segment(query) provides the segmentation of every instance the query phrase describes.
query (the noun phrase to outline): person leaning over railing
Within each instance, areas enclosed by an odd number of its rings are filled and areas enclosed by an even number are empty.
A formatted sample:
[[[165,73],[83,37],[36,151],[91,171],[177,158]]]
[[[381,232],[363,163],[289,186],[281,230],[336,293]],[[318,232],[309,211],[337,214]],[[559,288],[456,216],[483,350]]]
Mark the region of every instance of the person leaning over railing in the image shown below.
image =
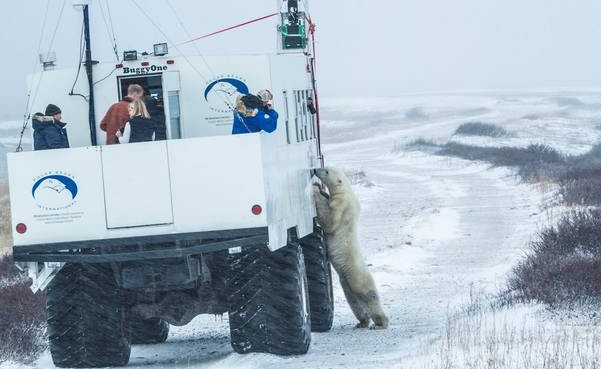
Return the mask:
[[[232,130],[232,134],[239,134],[254,133],[264,131],[270,133],[275,131],[277,127],[278,113],[272,108],[269,102],[251,94],[238,97],[236,101],[236,109],[234,112],[234,120]]]

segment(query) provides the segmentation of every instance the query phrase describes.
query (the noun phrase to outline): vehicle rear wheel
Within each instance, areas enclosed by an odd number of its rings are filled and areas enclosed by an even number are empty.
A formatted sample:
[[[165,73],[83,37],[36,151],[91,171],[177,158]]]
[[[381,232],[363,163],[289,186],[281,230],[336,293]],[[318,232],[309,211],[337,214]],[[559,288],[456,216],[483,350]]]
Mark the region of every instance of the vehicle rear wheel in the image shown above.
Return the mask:
[[[54,364],[59,367],[95,367],[122,366],[128,364],[130,353],[130,343],[121,302],[120,291],[115,281],[110,266],[89,264],[66,264],[49,285],[47,292],[48,333],[51,353]]]
[[[330,330],[333,324],[334,308],[332,277],[331,267],[328,259],[327,246],[323,232],[319,226],[315,225],[313,233],[299,240],[303,250],[308,282],[311,317],[311,328],[313,332],[326,332]]]
[[[130,315],[129,320],[129,324],[131,336],[131,344],[153,344],[164,343],[167,339],[169,332],[169,324],[160,318],[143,319],[139,317]]]
[[[291,241],[287,246],[272,252],[265,245],[245,247],[241,253],[229,255],[228,286],[230,297],[229,321],[232,346],[237,353],[262,352],[283,355],[295,355],[307,353],[311,338],[311,328],[307,279],[301,245]]]

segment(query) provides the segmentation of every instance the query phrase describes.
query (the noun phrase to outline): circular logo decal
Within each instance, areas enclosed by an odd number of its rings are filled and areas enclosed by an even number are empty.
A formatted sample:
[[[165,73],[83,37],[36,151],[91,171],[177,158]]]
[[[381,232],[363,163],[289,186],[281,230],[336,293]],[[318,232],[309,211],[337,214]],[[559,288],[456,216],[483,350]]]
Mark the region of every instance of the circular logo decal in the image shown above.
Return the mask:
[[[74,179],[68,176],[60,174],[53,174],[51,175],[46,175],[36,180],[32,188],[32,195],[39,207],[46,210],[59,210],[67,208],[73,205],[78,193],[78,187]]]
[[[230,113],[235,109],[236,99],[239,96],[249,94],[249,89],[246,83],[239,77],[227,76],[229,77],[220,78],[207,85],[204,93],[204,97],[208,104],[210,109],[216,112],[223,113]]]

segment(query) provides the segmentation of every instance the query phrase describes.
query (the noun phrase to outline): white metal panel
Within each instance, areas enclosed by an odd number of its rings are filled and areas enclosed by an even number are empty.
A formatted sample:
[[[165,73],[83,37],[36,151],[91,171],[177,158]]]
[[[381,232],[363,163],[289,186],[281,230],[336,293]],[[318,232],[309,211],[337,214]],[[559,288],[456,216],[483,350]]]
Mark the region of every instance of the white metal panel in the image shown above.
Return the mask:
[[[262,135],[262,147],[263,153],[262,158],[265,177],[265,191],[268,195],[267,211],[270,228],[270,248],[273,250],[286,245],[286,230],[296,226],[298,237],[303,237],[312,232],[313,219],[316,215],[312,197],[312,182],[310,170],[318,165],[315,153],[315,141],[309,141],[282,146],[277,146],[269,142],[275,139],[266,135]]]
[[[171,197],[170,175],[166,141],[106,146],[102,148],[102,169],[105,192],[106,220],[107,228],[124,228],[173,223],[173,215]]]
[[[266,205],[261,158],[260,134],[245,134],[247,135],[223,136],[168,141],[168,147],[172,181],[174,216],[177,231],[190,230],[200,231],[263,227],[267,226],[266,219]],[[257,216],[251,213],[254,204],[263,207],[263,213]]]
[[[14,245],[42,244],[104,238],[105,224],[102,179],[101,175],[100,148],[89,148],[62,149],[32,152],[8,153],[8,161],[11,207],[13,225],[20,223],[27,225],[27,231],[23,235],[13,231]]]
[[[300,237],[310,232],[314,211],[311,198],[311,181],[309,171],[316,163],[311,142],[292,145],[279,146],[276,137],[268,134],[248,134],[176,140],[172,141],[19,153],[9,155],[10,186],[13,215],[13,227],[20,222],[28,224],[28,231],[23,235],[15,234],[15,245],[22,245],[209,231],[229,230],[245,228],[268,227],[272,250],[286,244],[286,230],[296,226]],[[78,190],[75,201],[56,211],[41,209],[31,194],[37,179],[56,172],[65,172],[77,182]],[[262,215],[254,215],[250,210],[255,203],[263,208]],[[105,167],[106,197],[106,214],[102,172]],[[53,217],[66,223],[44,221]],[[107,215],[110,226],[129,228],[107,228]]]

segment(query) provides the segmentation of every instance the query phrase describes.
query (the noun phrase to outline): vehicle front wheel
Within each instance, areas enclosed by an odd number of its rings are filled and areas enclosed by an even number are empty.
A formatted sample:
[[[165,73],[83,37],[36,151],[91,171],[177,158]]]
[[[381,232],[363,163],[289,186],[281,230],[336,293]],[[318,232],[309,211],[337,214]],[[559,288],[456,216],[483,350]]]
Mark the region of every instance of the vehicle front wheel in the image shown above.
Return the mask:
[[[232,346],[237,353],[261,352],[282,355],[295,355],[307,353],[311,338],[311,328],[308,289],[304,259],[301,246],[295,242],[290,242],[287,246],[272,252],[264,245],[244,247],[241,253],[229,255],[228,288],[230,295],[229,321]]]

